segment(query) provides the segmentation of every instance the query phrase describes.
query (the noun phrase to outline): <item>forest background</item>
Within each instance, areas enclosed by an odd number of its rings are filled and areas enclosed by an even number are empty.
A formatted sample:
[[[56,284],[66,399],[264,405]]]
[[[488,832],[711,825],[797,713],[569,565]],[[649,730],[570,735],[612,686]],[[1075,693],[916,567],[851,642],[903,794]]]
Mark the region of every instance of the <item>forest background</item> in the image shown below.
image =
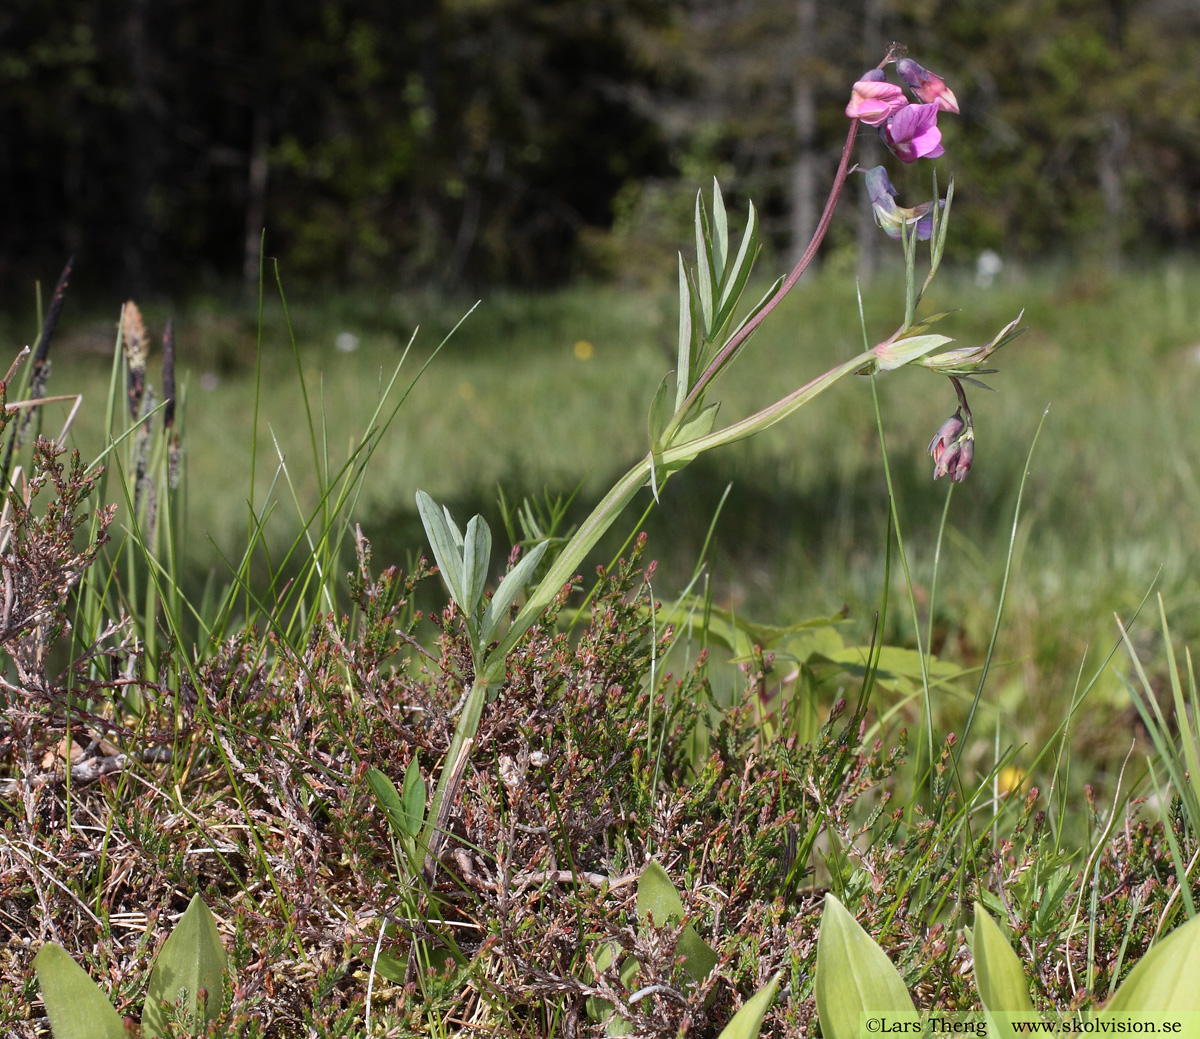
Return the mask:
[[[848,84],[895,40],[953,82],[964,115],[942,127],[957,183],[952,249],[960,260],[992,248],[1007,260],[1128,256],[1193,246],[1200,232],[1200,11],[1192,0],[732,0],[296,0],[97,3],[93,0],[15,1],[0,11],[0,282],[6,310],[28,293],[34,276],[52,280],[67,255],[77,255],[76,286],[86,294],[192,293],[257,278],[260,232],[294,284],[420,286],[457,290],[497,284],[545,288],[581,277],[673,277],[673,251],[686,237],[696,187],[718,174],[733,210],[752,197],[764,218],[767,243],[781,254],[806,241],[836,162]],[[866,209],[859,225],[839,224],[828,250],[850,250],[860,274],[870,272],[879,246]],[[903,196],[930,188],[907,180],[897,184]]]

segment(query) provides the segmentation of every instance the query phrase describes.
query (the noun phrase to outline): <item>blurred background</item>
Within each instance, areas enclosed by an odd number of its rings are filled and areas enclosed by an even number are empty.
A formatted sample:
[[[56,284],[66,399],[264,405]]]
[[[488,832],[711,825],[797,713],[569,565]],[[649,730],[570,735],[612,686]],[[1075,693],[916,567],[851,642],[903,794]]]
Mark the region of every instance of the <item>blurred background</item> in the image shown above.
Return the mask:
[[[335,467],[349,455],[406,344],[415,343],[404,382],[475,302],[482,300],[401,408],[355,506],[382,564],[408,560],[424,544],[411,502],[420,486],[464,516],[481,509],[502,530],[498,497],[577,495],[565,521],[574,522],[645,448],[646,408],[663,372],[674,364],[677,249],[691,261],[695,193],[720,179],[736,235],[751,198],[763,216],[762,291],[809,239],[842,148],[849,86],[896,41],[952,86],[963,114],[941,118],[946,156],[902,168],[865,129],[854,158],[865,167],[885,161],[906,206],[956,179],[947,263],[927,306],[956,312],[938,328],[968,344],[986,342],[1024,307],[1028,333],[997,356],[996,394],[971,391],[979,441],[973,473],[950,501],[933,618],[935,650],[973,667],[987,648],[1010,545],[1015,559],[994,675],[1007,738],[1037,745],[1116,639],[1113,611],[1128,617],[1152,585],[1165,591],[1181,638],[1200,636],[1200,479],[1198,475],[1200,351],[1200,4],[1189,0],[208,0],[10,0],[0,8],[0,333],[13,352],[36,338],[49,290],[68,256],[76,261],[54,348],[50,392],[85,394],[71,436],[92,458],[102,447],[119,305],[137,298],[155,339],[173,315],[179,355],[186,511],[177,564],[188,594],[226,579],[246,540],[248,500],[315,492],[313,446]],[[780,625],[850,606],[851,638],[868,639],[886,579],[887,490],[870,384],[856,378],[760,439],[707,457],[674,479],[648,522],[663,595],[685,586],[718,511],[710,570],[716,602]],[[895,329],[903,310],[898,247],[875,227],[854,176],[818,262],[721,385],[725,419],[751,411]],[[934,548],[947,490],[933,483],[924,445],[956,403],[946,380],[903,370],[880,381],[880,407],[919,610],[929,612]],[[1110,673],[1095,696],[1094,761],[1119,763],[1133,721],[1121,680]],[[911,645],[913,618],[895,555],[887,638]],[[1019,524],[1012,513],[1033,436],[1049,404]],[[287,545],[300,527],[289,502],[272,518],[274,544]],[[297,405],[302,384],[322,425],[313,439]]]
[[[294,284],[474,289],[497,285],[546,288],[579,278],[671,277],[674,248],[686,234],[695,188],[717,174],[732,202],[752,196],[764,216],[770,246],[783,255],[807,241],[841,146],[848,86],[896,40],[952,83],[963,117],[942,120],[949,155],[938,166],[958,179],[954,248],[961,260],[990,248],[1006,259],[1101,255],[1111,261],[1194,245],[1200,230],[1200,33],[1200,9],[1193,0],[481,0],[161,0],[111,4],[90,0],[10,0],[0,13],[0,285],[7,301],[28,293],[34,276],[52,279],[68,254],[78,256],[76,287],[89,295],[191,294],[257,280],[260,233]],[[845,220],[835,228],[830,251],[852,251],[861,274],[874,262],[879,237]],[[894,175],[903,198],[930,193],[928,165]],[[868,148],[855,157],[865,166],[884,159]]]

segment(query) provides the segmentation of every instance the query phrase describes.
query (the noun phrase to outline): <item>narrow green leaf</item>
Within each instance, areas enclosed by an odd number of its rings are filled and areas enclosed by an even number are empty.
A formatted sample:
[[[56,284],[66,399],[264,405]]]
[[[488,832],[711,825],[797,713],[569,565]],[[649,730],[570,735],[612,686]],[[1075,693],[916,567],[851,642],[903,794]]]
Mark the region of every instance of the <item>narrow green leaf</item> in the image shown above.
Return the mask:
[[[749,207],[747,223],[736,259],[729,269],[725,283],[720,296],[714,321],[715,328],[719,328],[725,324],[740,299],[753,268],[758,249],[758,219],[755,207],[752,202]]]
[[[1024,971],[1018,958],[1005,936],[980,903],[974,903],[974,925],[971,940],[971,950],[974,963],[976,982],[982,1004],[988,1011],[1010,1013],[1033,1013],[1033,1008]]]
[[[719,1039],[757,1039],[766,1013],[773,1003],[778,986],[778,972],[770,980],[766,985],[762,988],[741,1007],[720,1034]]]
[[[693,335],[689,286],[682,253],[678,253],[679,279],[679,323],[677,353],[675,411],[679,409],[691,388],[690,384],[692,369],[692,339]]]
[[[832,894],[826,894],[818,941],[815,989],[818,1016],[825,1039],[859,1039],[861,1013],[917,1013],[901,977],[877,943],[870,938],[853,917]]]
[[[490,564],[491,546],[491,532],[485,520],[477,515],[471,519],[468,525],[463,548],[463,589],[467,600],[461,605],[466,616],[471,617],[475,615],[482,598]]]
[[[697,261],[697,286],[699,290],[704,332],[706,336],[713,330],[713,280],[709,257],[710,239],[707,216],[701,192],[697,192],[695,226]]]
[[[200,897],[196,894],[162,947],[149,980],[142,1022],[143,1039],[156,1039],[167,1034],[169,1016],[164,1007],[180,1003],[185,1015],[201,1026],[220,1016],[224,1008],[225,976],[227,956],[211,912]],[[201,989],[206,993],[204,1003],[200,999]]]
[[[419,833],[424,820],[427,792],[417,759],[413,757],[406,771],[401,800],[402,813],[402,825],[405,833],[411,837],[416,837]]]
[[[714,176],[713,183],[713,231],[712,235],[713,275],[714,284],[719,286],[723,282],[728,251],[728,220],[722,192],[719,184]]]
[[[33,962],[55,1039],[126,1039],[123,1021],[104,994],[66,951],[56,944],[48,943],[39,950]]]
[[[461,534],[456,538],[457,529],[429,495],[422,491],[417,491],[416,500],[419,514],[442,578],[452,599],[462,608],[465,598],[462,571]]]
[[[1200,944],[1200,915],[1191,919],[1153,946],[1133,969],[1103,1011],[1165,1014],[1200,1011]]]
[[[500,621],[505,615],[517,596],[529,581],[541,559],[548,548],[549,542],[543,541],[527,551],[512,569],[502,580],[488,605],[481,622],[480,637],[481,643],[486,646],[491,640]]]
[[[444,519],[448,529],[453,539],[453,542],[458,551],[460,558],[461,556],[464,544],[464,536],[457,525],[452,516],[448,507],[443,506],[442,510]]]

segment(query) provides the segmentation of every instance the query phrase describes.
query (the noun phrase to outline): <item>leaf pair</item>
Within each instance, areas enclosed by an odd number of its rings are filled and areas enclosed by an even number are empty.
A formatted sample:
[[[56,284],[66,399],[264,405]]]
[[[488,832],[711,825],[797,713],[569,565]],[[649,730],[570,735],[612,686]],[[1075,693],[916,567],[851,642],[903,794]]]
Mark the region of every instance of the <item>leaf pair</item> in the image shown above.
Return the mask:
[[[818,942],[816,978],[816,1002],[823,1035],[828,1039],[858,1039],[862,1014],[885,1014],[916,1018],[917,1011],[899,973],[884,952],[834,896],[827,893]],[[1196,917],[1151,948],[1098,1015],[1137,1013],[1160,1015],[1200,1011],[1200,988],[1194,980],[1200,976],[1200,917]],[[989,1034],[1016,1036],[1015,1021],[1037,1020],[1023,967],[1004,934],[978,902],[970,939],[977,989],[990,1025]]]
[[[227,957],[211,912],[197,894],[162,947],[150,977],[141,1025],[142,1039],[156,1039],[167,1035],[170,1022],[181,1021],[194,1030],[204,1028],[223,1014]],[[62,947],[50,942],[41,948],[33,961],[55,1039],[126,1039],[126,1027],[106,996]]]

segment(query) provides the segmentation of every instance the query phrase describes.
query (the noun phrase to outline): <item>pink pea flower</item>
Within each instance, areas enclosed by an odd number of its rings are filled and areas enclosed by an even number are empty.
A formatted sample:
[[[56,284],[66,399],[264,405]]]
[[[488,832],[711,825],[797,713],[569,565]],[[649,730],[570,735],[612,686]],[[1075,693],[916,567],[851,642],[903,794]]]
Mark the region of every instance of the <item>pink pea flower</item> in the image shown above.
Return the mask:
[[[940,110],[957,114],[960,110],[955,96],[940,77],[924,68],[912,59],[902,58],[896,62],[897,72],[907,83],[919,101],[929,104],[936,104]]]
[[[896,111],[881,130],[885,142],[891,151],[904,162],[911,163],[920,158],[941,156],[945,150],[941,143],[941,133],[936,124],[938,105],[933,103],[915,105],[908,105]]]
[[[901,88],[885,81],[881,70],[872,70],[853,85],[851,99],[845,110],[847,116],[871,126],[881,126],[895,113],[909,104]]]

